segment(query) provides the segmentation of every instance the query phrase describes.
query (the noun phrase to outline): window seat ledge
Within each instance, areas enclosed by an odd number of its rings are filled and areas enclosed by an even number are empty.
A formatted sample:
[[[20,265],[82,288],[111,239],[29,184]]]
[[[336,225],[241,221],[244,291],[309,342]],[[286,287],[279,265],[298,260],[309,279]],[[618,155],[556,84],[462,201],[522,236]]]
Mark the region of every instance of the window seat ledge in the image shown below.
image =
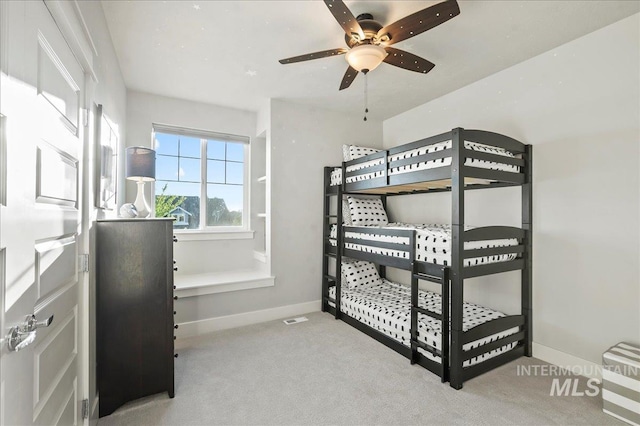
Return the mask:
[[[200,241],[223,240],[249,239],[253,239],[256,232],[252,230],[240,231],[193,231],[175,230],[174,233],[178,241]]]
[[[175,294],[178,298],[189,297],[195,297],[203,295],[252,289],[266,287],[271,287],[275,285],[275,277],[270,275],[263,271],[249,270],[235,270],[198,274],[176,275],[173,280],[176,287]]]

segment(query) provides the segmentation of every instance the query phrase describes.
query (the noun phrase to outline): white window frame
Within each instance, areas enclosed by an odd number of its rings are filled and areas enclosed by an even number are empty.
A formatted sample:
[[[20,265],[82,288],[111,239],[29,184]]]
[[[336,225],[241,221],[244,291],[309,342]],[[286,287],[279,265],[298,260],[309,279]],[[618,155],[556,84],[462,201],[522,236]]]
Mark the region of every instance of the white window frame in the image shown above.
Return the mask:
[[[250,227],[250,189],[251,185],[250,172],[250,153],[251,137],[228,134],[199,129],[195,129],[156,123],[152,123],[152,145],[155,150],[155,136],[156,132],[200,139],[201,168],[200,185],[200,229],[174,229],[174,233],[181,234],[183,240],[226,239],[234,239],[253,238],[253,232]],[[243,155],[243,197],[242,226],[206,226],[207,184],[207,146],[206,141],[210,139],[219,141],[240,143],[244,144]],[[154,181],[153,194],[153,205],[152,210],[155,216],[155,183]]]

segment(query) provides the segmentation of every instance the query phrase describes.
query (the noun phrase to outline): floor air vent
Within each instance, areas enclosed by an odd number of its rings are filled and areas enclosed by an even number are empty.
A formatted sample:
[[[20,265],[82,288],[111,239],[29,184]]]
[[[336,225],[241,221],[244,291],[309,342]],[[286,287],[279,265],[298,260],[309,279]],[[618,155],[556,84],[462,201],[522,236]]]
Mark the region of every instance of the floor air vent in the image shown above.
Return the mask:
[[[302,322],[308,321],[308,318],[304,317],[296,317],[298,318],[287,319],[282,321],[287,325],[290,325]]]

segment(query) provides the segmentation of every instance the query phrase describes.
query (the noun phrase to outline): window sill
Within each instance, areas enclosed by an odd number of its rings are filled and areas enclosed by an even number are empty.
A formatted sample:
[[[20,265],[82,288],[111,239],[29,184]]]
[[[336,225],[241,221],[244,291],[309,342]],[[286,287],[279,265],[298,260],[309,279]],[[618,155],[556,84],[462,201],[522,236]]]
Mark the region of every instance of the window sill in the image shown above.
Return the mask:
[[[251,230],[233,231],[192,231],[174,230],[175,235],[179,241],[198,241],[221,240],[253,239],[255,232]]]

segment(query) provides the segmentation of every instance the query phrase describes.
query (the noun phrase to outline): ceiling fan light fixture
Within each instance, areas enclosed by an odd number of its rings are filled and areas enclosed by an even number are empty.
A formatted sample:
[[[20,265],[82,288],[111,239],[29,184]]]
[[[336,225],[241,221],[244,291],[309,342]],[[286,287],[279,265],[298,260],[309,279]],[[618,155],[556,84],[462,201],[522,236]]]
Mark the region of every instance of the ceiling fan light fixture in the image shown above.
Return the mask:
[[[368,44],[364,44],[351,48],[346,54],[346,59],[350,66],[360,72],[365,71],[371,71],[381,64],[387,55],[387,53],[384,48],[378,45]]]

